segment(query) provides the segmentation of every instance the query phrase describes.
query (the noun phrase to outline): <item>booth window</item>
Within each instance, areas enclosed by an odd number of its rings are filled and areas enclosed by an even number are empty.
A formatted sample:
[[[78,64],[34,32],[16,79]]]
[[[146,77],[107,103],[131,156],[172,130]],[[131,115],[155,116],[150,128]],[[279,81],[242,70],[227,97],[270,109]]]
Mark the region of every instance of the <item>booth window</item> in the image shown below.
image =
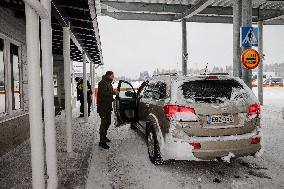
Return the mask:
[[[20,79],[19,58],[18,53],[19,47],[11,43],[10,46],[10,54],[11,72],[11,78],[12,104],[12,109],[15,110],[20,109],[21,105],[20,96]]]
[[[13,114],[15,110],[19,110],[22,108],[21,95],[21,84],[22,82],[21,77],[22,77],[20,64],[21,60],[19,55],[21,51],[21,44],[16,41],[5,36],[0,33],[0,114]]]

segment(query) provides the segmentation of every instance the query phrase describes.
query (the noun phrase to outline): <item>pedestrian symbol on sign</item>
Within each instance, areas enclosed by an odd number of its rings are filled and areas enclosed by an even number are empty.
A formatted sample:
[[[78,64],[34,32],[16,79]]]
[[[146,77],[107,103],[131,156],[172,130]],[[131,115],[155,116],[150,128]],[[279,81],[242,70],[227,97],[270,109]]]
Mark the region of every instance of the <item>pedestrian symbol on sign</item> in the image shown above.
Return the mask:
[[[243,27],[242,30],[242,46],[246,46],[249,47],[254,46],[258,46],[258,30],[257,28],[249,27]]]

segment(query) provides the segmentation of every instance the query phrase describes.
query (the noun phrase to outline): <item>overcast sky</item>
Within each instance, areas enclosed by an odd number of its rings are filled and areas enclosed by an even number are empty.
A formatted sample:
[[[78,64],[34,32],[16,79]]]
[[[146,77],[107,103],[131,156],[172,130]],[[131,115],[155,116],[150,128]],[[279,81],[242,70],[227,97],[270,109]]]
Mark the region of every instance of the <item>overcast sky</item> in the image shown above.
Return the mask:
[[[167,22],[133,21],[120,21],[107,17],[98,17],[104,62],[104,71],[111,70],[117,75],[121,76],[134,77],[138,76],[141,71],[147,70],[151,72],[157,68],[177,68],[181,69],[181,23]],[[233,40],[232,35],[232,25],[228,24],[215,24],[187,23],[188,45],[188,51],[189,55],[188,68],[204,68],[207,61],[210,67],[232,65],[232,44]],[[278,62],[284,62],[284,26],[264,26],[264,52],[266,55],[265,63]]]

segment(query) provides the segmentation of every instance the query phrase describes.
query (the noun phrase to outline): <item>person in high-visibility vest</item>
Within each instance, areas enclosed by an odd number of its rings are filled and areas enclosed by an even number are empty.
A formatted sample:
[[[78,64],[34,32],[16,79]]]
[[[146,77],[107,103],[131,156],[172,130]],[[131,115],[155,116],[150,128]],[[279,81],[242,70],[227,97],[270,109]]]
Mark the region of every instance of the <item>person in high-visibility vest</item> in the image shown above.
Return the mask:
[[[84,117],[84,100],[83,87],[84,87],[83,83],[83,79],[78,77],[76,77],[75,80],[77,83],[77,100],[80,101],[80,117]],[[87,81],[87,94],[88,110],[88,116],[90,116],[91,107],[92,101],[92,91],[91,86],[88,80]]]
[[[97,112],[98,112],[101,119],[100,132],[100,139],[99,146],[100,146],[105,149],[109,149],[107,142],[111,142],[110,141],[107,137],[107,132],[109,127],[111,123],[111,113],[113,109],[112,105],[114,92],[113,91],[112,83],[114,79],[114,73],[111,71],[107,71],[105,75],[102,78],[98,85],[98,89],[97,108]]]

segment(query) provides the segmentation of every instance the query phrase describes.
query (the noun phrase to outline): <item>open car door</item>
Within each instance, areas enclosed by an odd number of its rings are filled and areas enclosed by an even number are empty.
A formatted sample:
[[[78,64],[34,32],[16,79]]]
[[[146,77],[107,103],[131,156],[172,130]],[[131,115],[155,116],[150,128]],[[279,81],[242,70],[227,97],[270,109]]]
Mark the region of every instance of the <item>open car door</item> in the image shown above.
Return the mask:
[[[133,87],[130,83],[126,81],[120,80],[118,84],[116,98],[115,100],[114,107],[116,117],[115,124],[116,126],[120,126],[132,122],[130,121],[134,121],[136,117],[136,113],[137,95]]]

